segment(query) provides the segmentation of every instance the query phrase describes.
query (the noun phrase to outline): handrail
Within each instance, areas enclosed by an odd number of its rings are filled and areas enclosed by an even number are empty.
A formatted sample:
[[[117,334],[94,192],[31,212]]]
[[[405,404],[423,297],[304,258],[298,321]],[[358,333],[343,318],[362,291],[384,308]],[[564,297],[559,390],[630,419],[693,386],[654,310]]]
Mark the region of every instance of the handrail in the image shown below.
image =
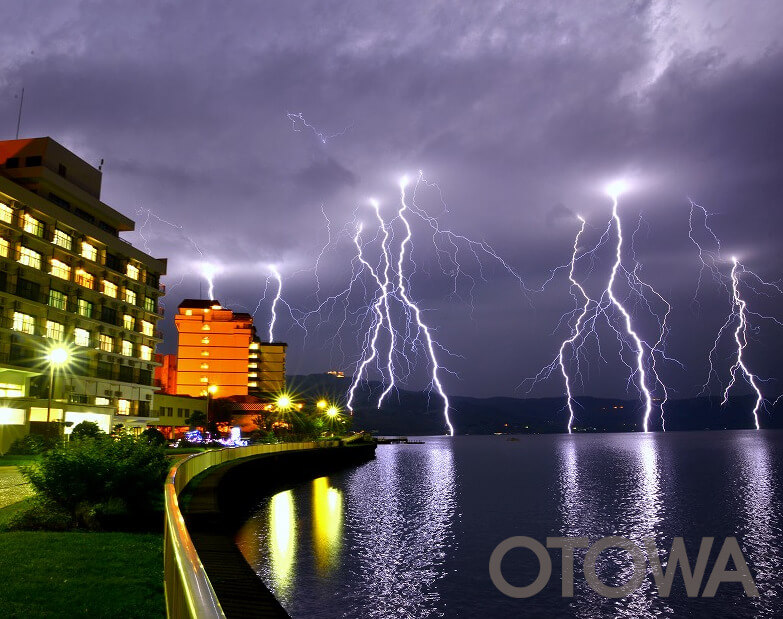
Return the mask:
[[[191,480],[210,467],[250,456],[287,451],[339,446],[339,441],[323,441],[274,444],[214,450],[190,456],[173,465],[167,477],[164,488],[165,514],[164,547],[164,582],[167,616],[173,618],[201,618],[218,619],[226,616],[211,584],[188,531],[178,501],[178,496]]]

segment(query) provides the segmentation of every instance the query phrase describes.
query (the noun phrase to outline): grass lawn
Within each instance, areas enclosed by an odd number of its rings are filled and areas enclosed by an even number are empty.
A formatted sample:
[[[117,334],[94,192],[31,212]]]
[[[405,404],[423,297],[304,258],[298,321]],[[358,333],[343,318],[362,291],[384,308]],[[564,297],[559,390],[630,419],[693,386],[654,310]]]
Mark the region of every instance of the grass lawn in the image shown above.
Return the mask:
[[[33,455],[0,455],[0,466],[28,466],[38,462],[41,456]]]
[[[0,616],[5,617],[161,617],[165,615],[163,576],[162,534],[96,533],[0,532],[0,573],[3,581],[0,587]],[[5,512],[20,510],[20,503],[0,510],[0,523],[11,514]]]

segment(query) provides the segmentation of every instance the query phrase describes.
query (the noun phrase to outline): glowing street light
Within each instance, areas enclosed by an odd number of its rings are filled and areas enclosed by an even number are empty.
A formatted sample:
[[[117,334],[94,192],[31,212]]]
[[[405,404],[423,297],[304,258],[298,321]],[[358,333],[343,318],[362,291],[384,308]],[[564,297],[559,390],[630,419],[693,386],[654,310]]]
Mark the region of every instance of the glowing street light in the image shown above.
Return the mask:
[[[322,410],[327,408],[328,404],[326,400],[322,399],[316,403],[317,408]]]
[[[61,346],[51,348],[46,357],[50,368],[48,401],[47,412],[47,429],[50,422],[52,399],[53,399],[54,377],[54,372],[55,368],[60,368],[65,366],[69,360],[69,353],[67,349]]]
[[[326,415],[331,418],[333,419],[337,417],[339,413],[338,407],[332,406],[326,410]]]
[[[281,411],[285,411],[289,410],[292,406],[292,401],[290,397],[286,394],[281,394],[277,399],[275,403],[277,408]]]

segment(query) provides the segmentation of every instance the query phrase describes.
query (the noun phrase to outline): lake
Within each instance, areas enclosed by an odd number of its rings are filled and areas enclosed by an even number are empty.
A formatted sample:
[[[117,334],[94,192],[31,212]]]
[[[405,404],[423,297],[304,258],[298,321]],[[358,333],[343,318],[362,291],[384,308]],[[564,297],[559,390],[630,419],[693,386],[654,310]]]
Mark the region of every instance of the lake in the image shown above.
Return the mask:
[[[356,468],[309,482],[263,500],[236,537],[244,556],[293,617],[480,617],[538,616],[587,617],[701,616],[764,617],[783,616],[783,431],[736,431],[559,435],[424,437],[424,445],[378,445],[376,460]],[[746,598],[742,583],[721,583],[714,598],[687,597],[681,573],[676,574],[670,595],[662,598],[649,571],[637,590],[621,600],[602,597],[587,585],[582,568],[586,549],[576,549],[573,598],[561,596],[561,550],[551,549],[552,577],[539,594],[523,599],[507,597],[496,588],[489,576],[489,559],[496,546],[506,538],[525,535],[545,544],[547,536],[585,537],[592,541],[615,534],[641,543],[645,538],[654,538],[664,563],[674,537],[682,537],[692,566],[704,536],[715,538],[702,585],[706,584],[724,538],[736,536],[761,596]],[[531,550],[514,549],[502,561],[503,577],[514,586],[528,586],[539,574],[539,564]],[[629,554],[613,547],[598,555],[595,572],[608,585],[622,585],[633,571]]]

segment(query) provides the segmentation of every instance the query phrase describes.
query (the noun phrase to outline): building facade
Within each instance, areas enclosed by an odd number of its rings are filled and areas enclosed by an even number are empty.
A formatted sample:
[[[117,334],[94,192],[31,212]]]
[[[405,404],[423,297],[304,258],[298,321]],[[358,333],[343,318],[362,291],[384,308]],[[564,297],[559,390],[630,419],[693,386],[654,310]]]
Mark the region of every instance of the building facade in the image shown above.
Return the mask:
[[[163,313],[158,304],[164,290],[158,279],[166,272],[166,260],[151,257],[120,238],[120,233],[134,230],[134,222],[99,200],[102,173],[50,138],[0,141],[0,451],[6,451],[10,439],[51,426],[46,421],[64,421],[66,434],[80,420],[94,421],[107,432],[118,422],[130,427],[143,427],[152,420],[154,351],[161,338],[156,326]],[[46,354],[54,348],[67,351],[67,359],[55,372]],[[49,374],[54,377],[49,406]]]
[[[282,391],[285,385],[285,360],[287,343],[262,343],[256,334],[252,316],[245,313],[236,313],[222,306],[219,301],[187,299],[180,304],[175,320],[178,333],[178,351],[176,365],[176,393],[194,396],[209,396],[217,398],[252,395],[262,397]]]

